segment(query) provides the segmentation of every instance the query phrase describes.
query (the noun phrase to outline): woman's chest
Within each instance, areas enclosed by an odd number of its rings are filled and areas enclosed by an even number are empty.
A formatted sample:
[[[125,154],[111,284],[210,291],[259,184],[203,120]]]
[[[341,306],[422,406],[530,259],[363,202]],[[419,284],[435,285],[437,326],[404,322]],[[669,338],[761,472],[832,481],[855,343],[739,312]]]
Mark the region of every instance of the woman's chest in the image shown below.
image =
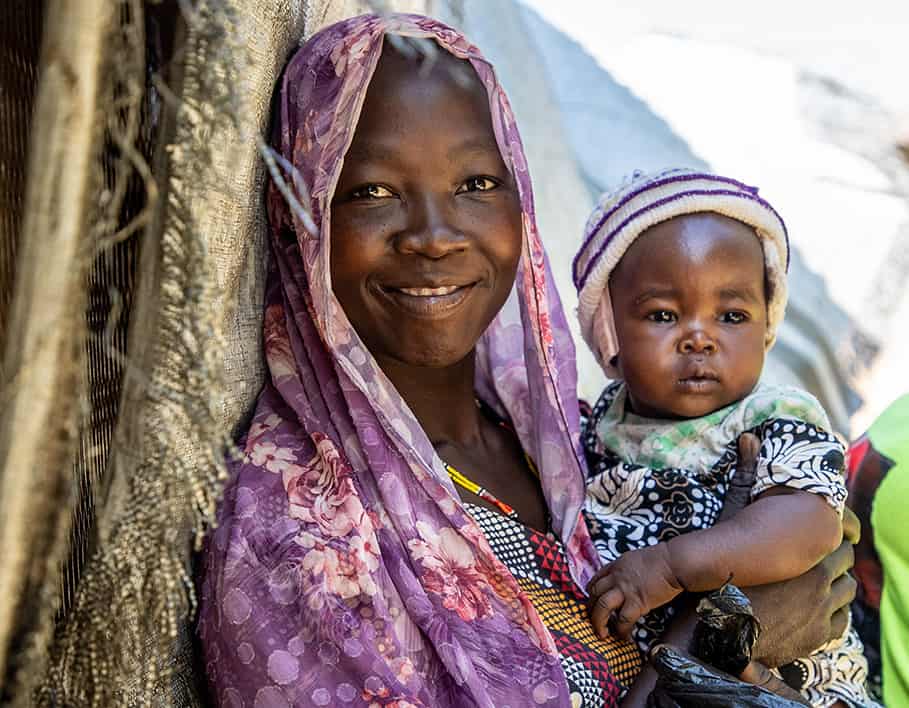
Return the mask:
[[[618,705],[620,696],[640,671],[641,657],[636,645],[611,637],[602,640],[595,634],[588,616],[586,598],[573,581],[560,543],[552,534],[541,534],[499,514],[471,504],[465,506],[479,525],[497,558],[504,564],[515,578],[553,638],[567,683],[573,708],[608,708]]]

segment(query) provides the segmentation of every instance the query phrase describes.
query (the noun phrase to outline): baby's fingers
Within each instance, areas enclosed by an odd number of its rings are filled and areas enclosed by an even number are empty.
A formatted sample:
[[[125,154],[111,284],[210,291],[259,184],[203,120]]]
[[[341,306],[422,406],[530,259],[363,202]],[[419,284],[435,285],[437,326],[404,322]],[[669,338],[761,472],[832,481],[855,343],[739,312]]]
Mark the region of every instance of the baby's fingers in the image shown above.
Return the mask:
[[[624,604],[624,595],[619,588],[613,587],[596,597],[591,612],[591,621],[595,631],[601,639],[605,639],[608,634],[608,625],[610,617],[614,611],[618,610]]]

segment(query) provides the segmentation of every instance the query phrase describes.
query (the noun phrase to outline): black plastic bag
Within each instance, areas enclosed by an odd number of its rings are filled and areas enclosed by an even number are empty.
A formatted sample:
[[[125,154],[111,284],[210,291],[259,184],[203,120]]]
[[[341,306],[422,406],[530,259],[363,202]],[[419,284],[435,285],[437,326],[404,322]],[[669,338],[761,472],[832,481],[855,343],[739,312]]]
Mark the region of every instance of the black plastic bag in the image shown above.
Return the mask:
[[[647,708],[793,708],[805,705],[781,696],[759,687],[736,679],[751,661],[754,647],[760,632],[760,625],[746,596],[735,586],[728,583],[700,600],[697,609],[698,621],[693,637],[690,655],[667,645],[658,647],[650,660],[660,674],[655,687],[648,699]]]
[[[651,660],[659,674],[657,683],[647,700],[647,708],[804,708],[804,704],[787,699],[754,685],[743,682],[726,673],[707,666],[695,659],[667,645],[656,647]]]
[[[691,648],[692,655],[709,665],[735,676],[740,675],[751,661],[754,646],[760,633],[760,625],[752,610],[749,600],[735,585],[728,584],[701,599],[697,607],[698,622],[694,632]]]

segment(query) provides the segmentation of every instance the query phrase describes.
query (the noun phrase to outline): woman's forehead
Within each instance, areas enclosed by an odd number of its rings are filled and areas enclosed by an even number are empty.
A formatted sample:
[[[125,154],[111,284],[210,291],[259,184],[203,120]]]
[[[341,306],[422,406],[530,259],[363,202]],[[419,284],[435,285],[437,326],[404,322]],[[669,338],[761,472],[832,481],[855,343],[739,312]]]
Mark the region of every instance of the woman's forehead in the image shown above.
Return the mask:
[[[409,51],[404,51],[399,43],[386,40],[367,91],[366,103],[387,102],[403,96],[424,94],[427,98],[447,92],[458,95],[460,100],[465,100],[476,106],[482,106],[488,115],[489,110],[487,93],[475,70],[468,60],[458,58],[430,40],[422,40]]]
[[[436,132],[447,134],[452,150],[465,151],[498,150],[486,90],[470,63],[437,49],[435,55],[419,56],[404,55],[392,45],[386,45],[367,91],[348,156],[374,157],[399,149],[402,141],[426,136],[434,125]],[[426,126],[430,116],[434,124]]]

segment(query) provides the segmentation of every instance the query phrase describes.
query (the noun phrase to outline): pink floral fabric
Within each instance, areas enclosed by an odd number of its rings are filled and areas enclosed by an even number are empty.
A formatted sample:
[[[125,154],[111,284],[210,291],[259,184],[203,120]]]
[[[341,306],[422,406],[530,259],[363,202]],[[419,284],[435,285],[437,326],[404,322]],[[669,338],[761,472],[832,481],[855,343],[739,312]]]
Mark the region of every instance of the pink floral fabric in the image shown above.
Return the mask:
[[[270,378],[259,398],[219,512],[219,525],[206,542],[200,570],[200,636],[213,700],[224,706],[481,706],[489,708],[571,705],[553,640],[528,599],[465,509],[423,429],[354,331],[331,289],[329,261],[331,196],[386,34],[433,38],[443,50],[470,62],[487,90],[498,145],[517,182],[523,211],[524,249],[513,294],[477,346],[477,393],[513,424],[525,450],[537,462],[554,529],[564,545],[574,580],[583,588],[598,562],[580,514],[584,498],[574,348],[536,228],[529,174],[512,112],[491,66],[462,35],[435,20],[410,15],[356,17],[321,30],[292,56],[280,88],[275,148],[296,172],[287,176],[298,193],[308,189],[316,232],[312,234],[273,184],[267,194],[273,259],[267,285],[264,339]],[[515,666],[528,669],[515,680]]]

